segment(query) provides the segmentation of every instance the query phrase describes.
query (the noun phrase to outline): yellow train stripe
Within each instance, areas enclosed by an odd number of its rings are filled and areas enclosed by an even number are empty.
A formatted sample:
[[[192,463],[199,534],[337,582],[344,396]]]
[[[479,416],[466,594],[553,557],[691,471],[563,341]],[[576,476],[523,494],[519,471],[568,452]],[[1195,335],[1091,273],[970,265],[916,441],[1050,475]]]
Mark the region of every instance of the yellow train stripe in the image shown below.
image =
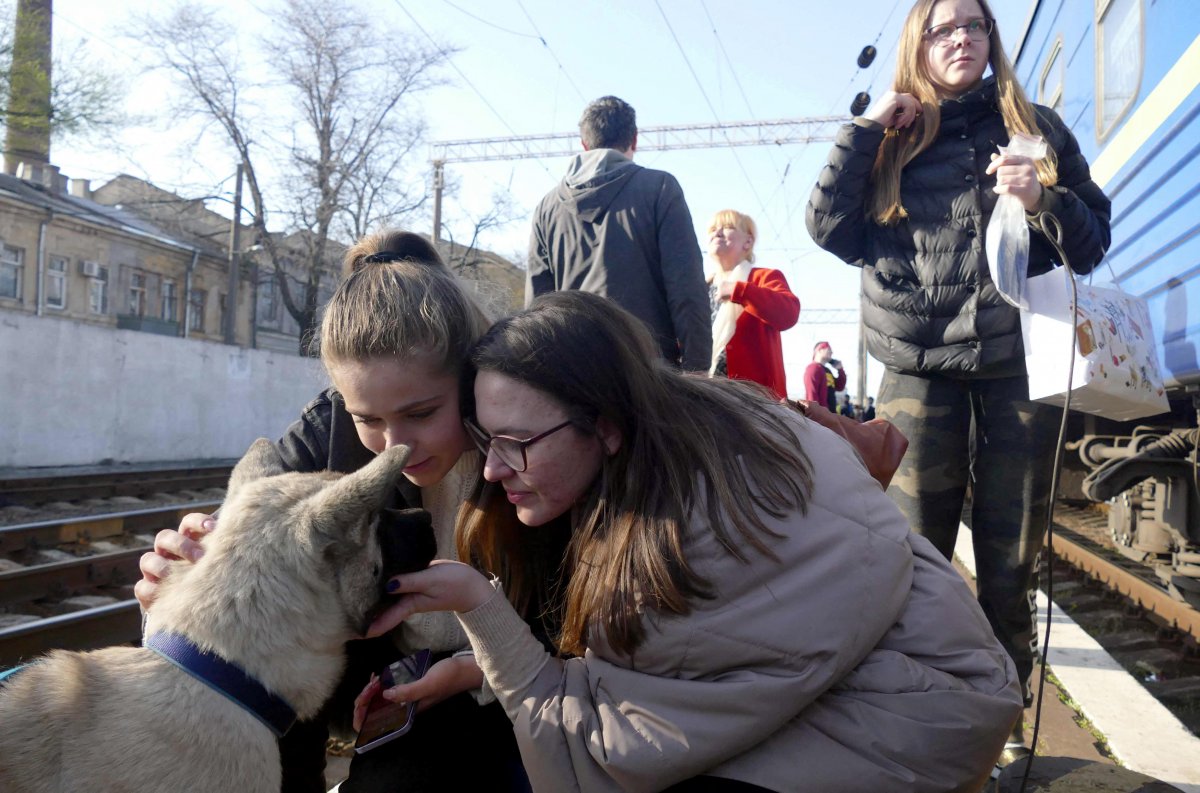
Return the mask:
[[[1113,138],[1091,165],[1091,176],[1101,187],[1105,186],[1150,138],[1200,83],[1200,36],[1198,36]]]

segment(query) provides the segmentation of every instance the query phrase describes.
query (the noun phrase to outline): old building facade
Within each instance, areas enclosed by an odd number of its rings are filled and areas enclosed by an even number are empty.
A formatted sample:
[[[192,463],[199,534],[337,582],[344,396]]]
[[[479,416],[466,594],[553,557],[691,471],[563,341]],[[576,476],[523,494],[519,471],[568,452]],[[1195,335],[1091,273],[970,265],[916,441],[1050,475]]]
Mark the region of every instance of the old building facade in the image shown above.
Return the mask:
[[[215,341],[222,340],[229,282],[228,258],[219,246],[201,244],[198,240],[180,238],[119,205],[109,207],[93,199],[85,182],[73,183],[74,191],[65,191],[67,181],[50,166],[44,166],[38,180],[0,174],[0,309],[64,318],[97,325]],[[234,327],[236,344],[251,345],[255,294],[251,280],[244,276],[237,278]]]

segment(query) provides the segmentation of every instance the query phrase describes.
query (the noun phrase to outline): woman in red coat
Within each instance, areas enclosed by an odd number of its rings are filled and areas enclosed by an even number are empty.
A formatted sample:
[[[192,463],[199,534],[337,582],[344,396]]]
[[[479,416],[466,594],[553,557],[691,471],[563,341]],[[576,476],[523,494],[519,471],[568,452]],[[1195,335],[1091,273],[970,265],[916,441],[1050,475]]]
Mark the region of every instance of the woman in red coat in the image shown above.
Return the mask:
[[[757,234],[755,223],[749,216],[733,210],[723,210],[716,213],[709,225],[708,253],[717,266],[710,280],[710,299],[713,310],[713,359],[709,375],[754,381],[770,388],[781,400],[787,397],[786,380],[782,353],[781,332],[795,325],[799,316],[800,302],[790,289],[783,274],[779,270],[751,267],[754,260],[753,249]]]

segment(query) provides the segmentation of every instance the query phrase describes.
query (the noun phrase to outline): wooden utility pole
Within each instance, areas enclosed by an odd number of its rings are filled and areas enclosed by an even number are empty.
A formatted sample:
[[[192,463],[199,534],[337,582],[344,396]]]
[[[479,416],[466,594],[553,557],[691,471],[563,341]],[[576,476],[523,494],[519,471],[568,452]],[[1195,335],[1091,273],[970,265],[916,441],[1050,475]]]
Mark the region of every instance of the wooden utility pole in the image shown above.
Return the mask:
[[[240,162],[237,166],[233,217],[230,236],[229,267],[225,311],[224,343],[236,345],[236,311],[238,286],[240,271],[240,219],[242,202],[243,166]]]

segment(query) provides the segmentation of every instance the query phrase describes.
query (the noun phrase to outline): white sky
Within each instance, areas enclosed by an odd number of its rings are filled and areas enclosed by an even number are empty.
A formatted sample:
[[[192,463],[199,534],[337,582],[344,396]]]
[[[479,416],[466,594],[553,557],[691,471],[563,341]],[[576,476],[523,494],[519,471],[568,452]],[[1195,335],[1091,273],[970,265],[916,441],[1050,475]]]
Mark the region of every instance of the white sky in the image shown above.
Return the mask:
[[[744,0],[737,4],[712,0],[444,0],[362,0],[364,13],[422,36],[413,19],[431,36],[463,49],[444,73],[448,83],[421,96],[431,141],[573,131],[585,102],[605,94],[618,95],[636,107],[640,127],[847,114],[853,93],[870,88],[874,97],[887,88],[894,63],[894,43],[910,0]],[[231,195],[235,160],[214,132],[203,134],[160,112],[172,87],[159,77],[145,74],[139,44],[119,36],[130,20],[165,6],[153,0],[54,0],[55,45],[59,50],[82,41],[88,55],[122,76],[127,90],[127,113],[141,120],[114,140],[56,144],[51,157],[67,176],[103,181],[125,171],[186,195]],[[641,153],[638,163],[672,172],[682,183],[700,237],[714,211],[733,207],[754,217],[758,225],[757,264],[781,269],[807,309],[858,308],[858,270],[815,248],[804,227],[805,203],[829,144]],[[523,258],[532,208],[562,175],[567,159],[448,165],[448,176],[460,184],[459,194],[443,206],[444,222],[459,240],[470,234],[467,218],[484,212],[494,190],[509,190],[523,217],[481,240],[482,245],[512,258]],[[848,369],[851,393],[857,386],[857,325],[806,324],[803,308],[800,325],[784,334],[785,356],[793,394],[816,341],[827,338]],[[270,61],[255,35],[269,24],[270,1],[208,0],[242,25],[246,58]],[[1029,0],[992,0],[1007,48],[1013,46],[1028,13]],[[875,44],[880,55],[869,69],[858,71],[854,59],[867,44]],[[875,393],[883,369],[876,361],[868,367],[868,393]],[[427,171],[427,150],[413,157],[414,174]],[[429,231],[429,219],[422,219],[415,230]]]

